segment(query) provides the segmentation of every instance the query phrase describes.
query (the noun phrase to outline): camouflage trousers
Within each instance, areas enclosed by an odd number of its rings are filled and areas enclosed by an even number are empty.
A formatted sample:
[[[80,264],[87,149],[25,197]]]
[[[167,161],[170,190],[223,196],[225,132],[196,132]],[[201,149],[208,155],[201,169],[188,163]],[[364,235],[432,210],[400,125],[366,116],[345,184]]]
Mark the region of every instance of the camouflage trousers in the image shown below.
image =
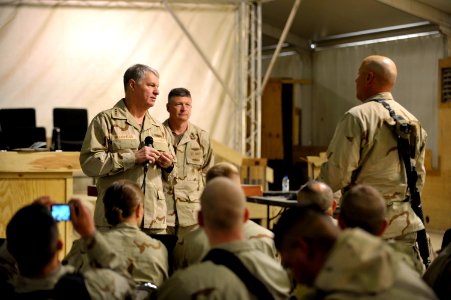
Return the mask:
[[[199,226],[198,224],[194,224],[194,225],[184,227],[176,225],[177,226],[168,226],[166,230],[167,232],[167,234],[177,235],[179,240],[186,234],[198,228]]]
[[[407,256],[411,258],[411,263],[408,264],[421,275],[423,275],[425,271],[425,267],[422,261],[417,243],[416,241],[417,237],[417,233],[413,232],[393,238],[386,240],[391,242],[391,246],[396,250],[407,255]]]

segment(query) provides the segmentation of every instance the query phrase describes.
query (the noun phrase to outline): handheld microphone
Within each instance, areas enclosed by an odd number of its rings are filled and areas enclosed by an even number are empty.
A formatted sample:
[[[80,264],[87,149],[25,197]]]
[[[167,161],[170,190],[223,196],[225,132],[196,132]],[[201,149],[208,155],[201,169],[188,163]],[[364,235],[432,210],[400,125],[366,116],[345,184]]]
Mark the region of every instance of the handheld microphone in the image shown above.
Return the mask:
[[[153,147],[153,140],[152,136],[147,136],[145,139],[145,146],[152,147]]]
[[[145,146],[149,147],[153,147],[153,137],[151,136],[147,136],[144,141],[145,142]],[[149,166],[149,161],[146,161],[145,166],[145,170],[147,170]]]

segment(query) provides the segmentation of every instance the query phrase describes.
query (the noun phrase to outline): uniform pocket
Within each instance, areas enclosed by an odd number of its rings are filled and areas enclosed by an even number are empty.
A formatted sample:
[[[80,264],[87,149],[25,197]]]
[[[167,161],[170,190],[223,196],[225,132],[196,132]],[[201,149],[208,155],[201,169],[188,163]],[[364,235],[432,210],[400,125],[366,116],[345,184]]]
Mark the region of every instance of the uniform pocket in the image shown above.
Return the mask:
[[[157,138],[154,139],[153,147],[157,150],[161,152],[169,152],[168,143],[166,140],[167,139]]]
[[[192,141],[187,145],[186,161],[188,164],[201,167],[204,163],[203,152],[201,146],[196,142]]]
[[[111,143],[111,148],[112,152],[118,152],[119,150],[128,149],[138,149],[139,143],[140,142],[136,139],[113,139]]]

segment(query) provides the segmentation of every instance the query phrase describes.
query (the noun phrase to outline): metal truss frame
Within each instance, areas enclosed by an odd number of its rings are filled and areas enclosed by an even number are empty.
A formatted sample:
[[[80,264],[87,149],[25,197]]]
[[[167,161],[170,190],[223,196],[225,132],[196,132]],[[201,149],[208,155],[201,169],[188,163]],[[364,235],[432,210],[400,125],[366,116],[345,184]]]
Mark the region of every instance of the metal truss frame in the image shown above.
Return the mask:
[[[261,157],[261,109],[262,79],[261,60],[262,46],[261,42],[262,34],[262,2],[271,0],[142,0],[125,1],[121,0],[90,0],[84,1],[76,0],[0,0],[0,6],[6,5],[55,6],[92,7],[117,7],[149,8],[164,7],[173,18],[195,48],[221,85],[235,106],[233,119],[233,148],[247,157]],[[223,4],[236,5],[236,25],[235,68],[235,88],[233,93],[231,91],[188,30],[171,7],[172,4],[182,5],[187,4]]]
[[[237,18],[237,33],[240,35],[237,43],[237,59],[236,63],[237,79],[236,99],[238,99],[235,124],[239,124],[236,132],[235,148],[248,157],[260,157],[261,153],[261,70],[261,44],[262,26],[261,1],[248,2],[243,0],[239,8],[239,18]]]

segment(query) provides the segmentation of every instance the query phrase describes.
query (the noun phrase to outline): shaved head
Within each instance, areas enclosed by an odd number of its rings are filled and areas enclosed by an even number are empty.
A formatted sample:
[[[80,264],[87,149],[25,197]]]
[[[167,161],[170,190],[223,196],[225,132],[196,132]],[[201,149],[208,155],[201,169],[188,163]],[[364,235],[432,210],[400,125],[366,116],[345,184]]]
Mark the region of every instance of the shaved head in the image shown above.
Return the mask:
[[[214,230],[232,230],[238,228],[242,228],[244,221],[245,204],[246,200],[244,193],[241,187],[228,178],[224,177],[217,177],[208,182],[201,196],[201,210],[204,222],[204,227]]]
[[[377,55],[372,55],[364,59],[362,63],[362,67],[368,72],[372,72],[376,75],[376,79],[380,82],[381,85],[385,85],[393,87],[396,81],[397,75],[397,69],[395,63],[390,59],[386,57]]]
[[[302,202],[307,201],[315,203],[323,209],[323,211],[327,211],[332,205],[333,201],[333,192],[330,187],[326,184],[320,181],[314,180],[310,180],[305,184],[301,187],[297,194],[297,198],[298,202]]]
[[[230,163],[226,162],[219,162],[213,166],[209,169],[206,175],[206,181],[207,183],[213,179],[219,177],[226,177],[233,180],[235,182],[239,185],[241,184],[240,179],[240,175],[237,167],[234,165]]]
[[[363,101],[381,92],[390,92],[395,84],[397,76],[397,69],[395,63],[389,58],[378,55],[372,55],[365,58],[362,62],[358,72],[358,76],[356,79],[356,95],[359,100]]]
[[[379,235],[382,227],[384,226],[386,210],[386,204],[384,199],[380,193],[374,188],[368,185],[356,185],[349,190],[343,197],[341,202],[339,219],[340,226],[344,225],[349,228],[358,227],[374,235]]]
[[[315,279],[320,271],[323,267],[328,255],[340,233],[340,229],[333,224],[329,216],[325,214],[321,208],[315,204],[304,202],[295,207],[289,209],[284,212],[279,219],[274,229],[274,239],[276,247],[281,254],[283,266],[292,271],[297,282],[308,286],[312,286]]]

